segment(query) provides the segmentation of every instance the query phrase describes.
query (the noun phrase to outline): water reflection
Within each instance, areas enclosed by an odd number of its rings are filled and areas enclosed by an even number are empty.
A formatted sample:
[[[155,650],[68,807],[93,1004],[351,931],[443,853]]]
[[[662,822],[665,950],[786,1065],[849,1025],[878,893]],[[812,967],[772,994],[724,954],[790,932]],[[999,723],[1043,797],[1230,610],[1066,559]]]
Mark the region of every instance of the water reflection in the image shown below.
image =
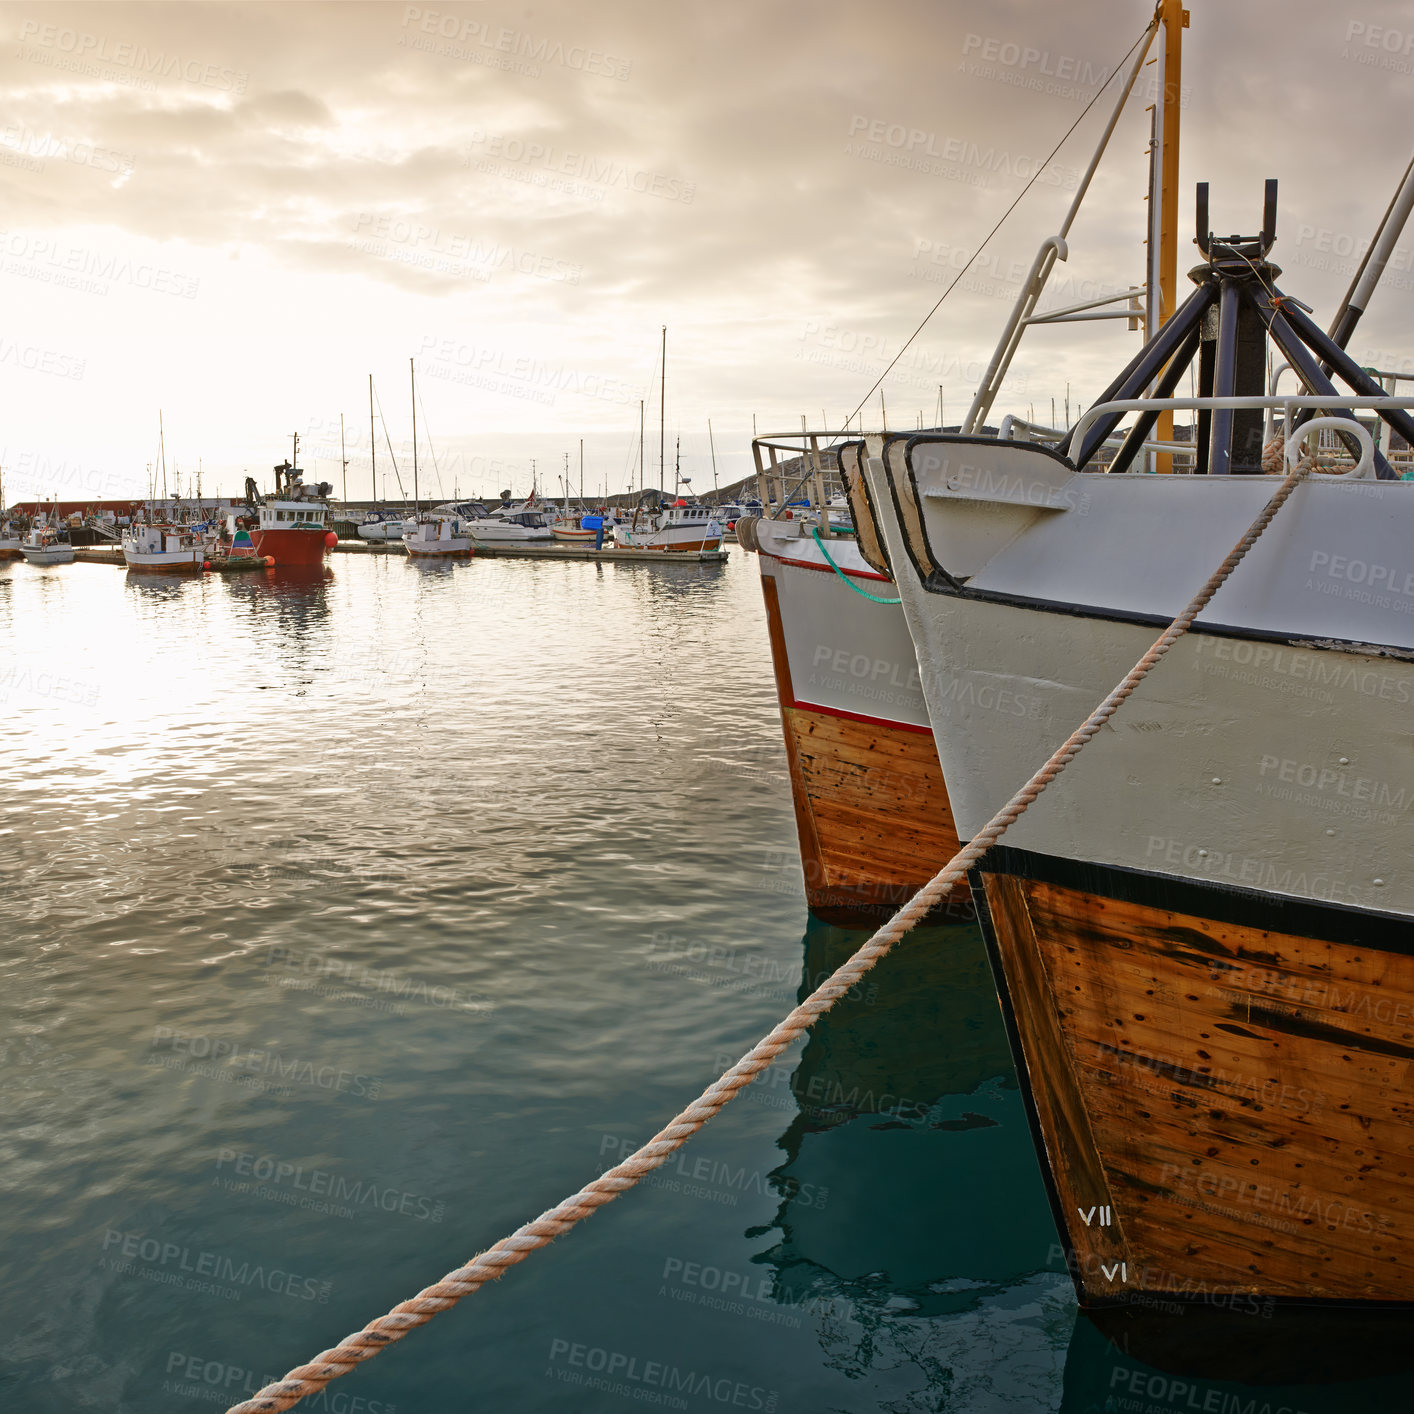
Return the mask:
[[[885,1375],[910,1387],[903,1409],[994,1407],[949,1399],[965,1389],[972,1400],[1021,1401],[1016,1407],[1052,1408],[1073,1310],[1069,1279],[1046,1266],[1055,1238],[980,934],[974,925],[921,929],[885,960],[812,1031],[787,1087],[797,1111],[777,1143],[787,1157],[773,1175],[782,1200],[773,1224],[750,1235],[778,1234],[776,1244],[754,1259],[771,1270],[779,1299],[817,1314],[820,1345],[829,1366],[853,1379]],[[864,935],[812,922],[805,935],[802,998],[855,949]]]

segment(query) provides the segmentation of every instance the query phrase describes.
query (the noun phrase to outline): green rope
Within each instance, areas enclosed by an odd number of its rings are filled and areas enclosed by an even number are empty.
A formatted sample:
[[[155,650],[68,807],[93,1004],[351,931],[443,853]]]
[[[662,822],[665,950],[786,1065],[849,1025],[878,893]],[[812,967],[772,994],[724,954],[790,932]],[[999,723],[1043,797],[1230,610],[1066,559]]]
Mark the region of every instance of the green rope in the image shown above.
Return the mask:
[[[829,565],[851,590],[872,602],[884,604],[901,604],[901,598],[878,596],[861,588],[839,567],[831,556],[822,539],[817,528],[811,527],[811,535]]]

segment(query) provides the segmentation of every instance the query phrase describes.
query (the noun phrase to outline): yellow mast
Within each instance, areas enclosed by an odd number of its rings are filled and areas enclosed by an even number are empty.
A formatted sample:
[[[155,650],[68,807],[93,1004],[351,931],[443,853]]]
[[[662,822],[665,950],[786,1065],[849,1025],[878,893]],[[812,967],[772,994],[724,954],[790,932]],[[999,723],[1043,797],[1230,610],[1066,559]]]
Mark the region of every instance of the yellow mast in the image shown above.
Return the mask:
[[[1165,30],[1159,98],[1161,122],[1159,126],[1160,168],[1158,175],[1159,214],[1157,272],[1160,298],[1150,306],[1157,309],[1156,327],[1148,331],[1150,338],[1172,317],[1176,307],[1178,194],[1182,59],[1182,30],[1189,26],[1189,12],[1182,8],[1182,0],[1159,0],[1158,14]],[[1173,441],[1173,413],[1167,410],[1159,415],[1154,433],[1159,441]],[[1172,472],[1172,455],[1162,454],[1155,459],[1156,471],[1164,473]],[[1156,234],[1151,222],[1151,239]]]

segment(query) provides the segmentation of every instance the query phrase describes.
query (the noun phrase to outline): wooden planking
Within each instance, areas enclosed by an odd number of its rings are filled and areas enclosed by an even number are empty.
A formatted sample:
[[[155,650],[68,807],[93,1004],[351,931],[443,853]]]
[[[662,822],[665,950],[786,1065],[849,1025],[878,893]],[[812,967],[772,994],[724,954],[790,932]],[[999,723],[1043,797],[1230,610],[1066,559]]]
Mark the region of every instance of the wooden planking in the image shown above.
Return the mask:
[[[780,704],[808,905],[822,919],[846,926],[863,926],[889,916],[937,872],[960,848],[932,734],[883,722],[861,721],[795,704],[777,585],[772,575],[761,575],[773,666]],[[969,912],[965,892],[944,906],[947,912]]]
[[[1123,1234],[1123,1211],[1115,1202],[1086,1114],[1075,1069],[1052,1000],[1040,946],[1029,917],[1023,887],[1015,880],[1004,876],[983,875],[986,900],[1006,980],[1007,1003],[1022,1049],[1017,1068],[1026,1074],[1063,1232],[1068,1236],[1069,1265],[1084,1290],[1092,1281],[1108,1288],[1114,1285],[1103,1273],[1129,1257]],[[1105,1226],[1084,1222],[1080,1215],[1101,1205],[1114,1209],[1114,1224]]]
[[[988,880],[988,895],[1004,960],[1035,948],[1093,1142],[1122,1219],[1131,1285],[1157,1290],[1248,1291],[1281,1298],[1414,1300],[1399,1271],[1414,1258],[1414,1109],[1408,1084],[1414,1057],[1414,959],[1106,899],[1045,883]],[[1034,1020],[1021,1027],[1023,1049],[1042,1050],[1053,1043]],[[1113,1295],[1086,1274],[1083,1294],[1092,1301]]]

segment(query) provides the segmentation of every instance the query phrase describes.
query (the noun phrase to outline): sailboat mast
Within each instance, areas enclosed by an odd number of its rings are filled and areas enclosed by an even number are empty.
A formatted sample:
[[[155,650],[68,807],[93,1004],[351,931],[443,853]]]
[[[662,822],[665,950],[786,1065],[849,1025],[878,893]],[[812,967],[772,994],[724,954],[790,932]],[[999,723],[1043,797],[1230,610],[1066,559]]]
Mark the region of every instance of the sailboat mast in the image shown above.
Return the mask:
[[[659,488],[660,498],[664,490],[665,480],[665,381],[666,349],[666,326],[662,326],[662,345],[660,365],[660,467]]]
[[[371,475],[374,507],[379,502],[376,466],[376,440],[374,418],[374,399],[373,378],[370,372],[369,379],[370,437]]]
[[[640,399],[640,433],[639,482],[641,491],[645,480],[644,469],[644,452],[645,440],[644,436],[645,416],[645,400]],[[629,491],[631,495],[633,490],[631,478]]]
[[[715,458],[715,448],[710,417],[707,421],[709,432],[709,445],[711,452],[714,480],[714,495],[718,489],[718,479],[717,466]]]
[[[347,472],[348,460],[346,456],[345,442],[344,416],[341,412],[340,418],[341,430],[341,463],[343,476],[342,481],[343,501],[347,504]]]
[[[420,509],[418,489],[417,438],[416,417],[415,371],[414,360],[410,358],[410,372],[412,393],[413,467],[414,491],[414,514],[417,515]]]
[[[579,442],[579,493],[582,509],[584,500],[584,463],[583,440],[582,437]]]
[[[162,412],[159,408],[159,445],[164,501],[167,496],[167,483],[165,463],[165,439]]]

